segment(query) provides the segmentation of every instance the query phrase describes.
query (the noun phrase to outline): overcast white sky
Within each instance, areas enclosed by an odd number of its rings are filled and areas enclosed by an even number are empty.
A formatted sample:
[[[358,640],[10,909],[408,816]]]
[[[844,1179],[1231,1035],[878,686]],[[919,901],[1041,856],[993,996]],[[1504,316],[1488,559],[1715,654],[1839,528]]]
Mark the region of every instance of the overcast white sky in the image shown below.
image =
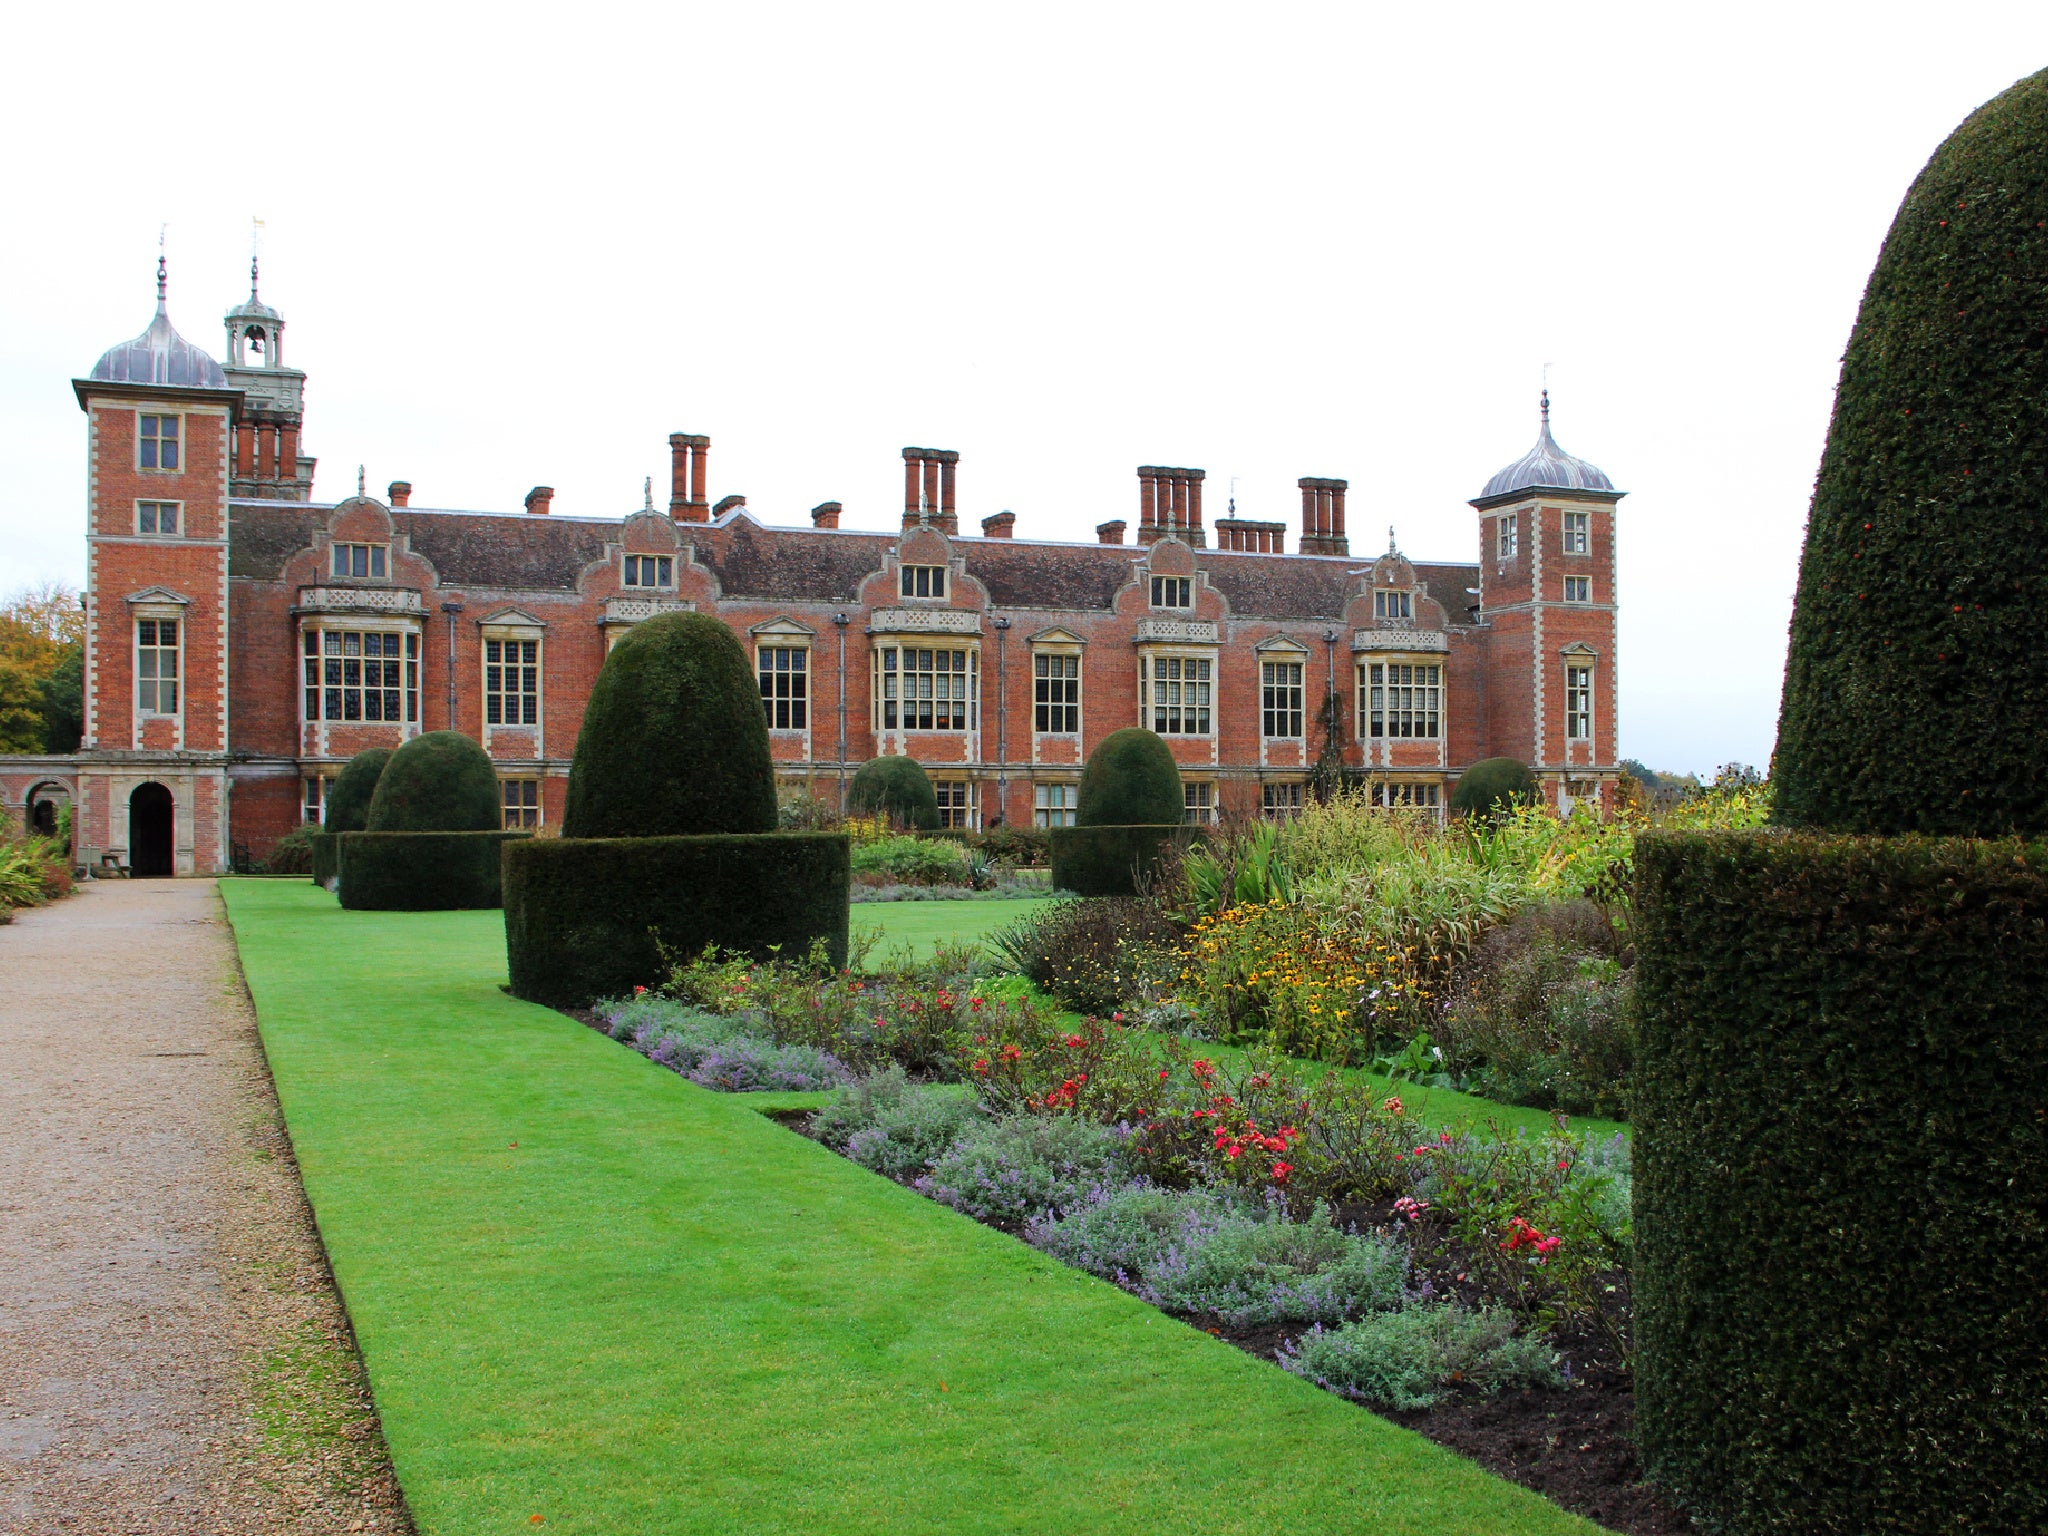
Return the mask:
[[[796,5],[27,8],[10,21],[0,261],[0,587],[83,575],[83,423],[67,382],[149,321],[158,225],[168,221],[173,321],[218,356],[223,310],[245,294],[251,216],[264,218],[263,295],[286,317],[285,361],[309,372],[306,449],[319,456],[317,499],[410,478],[418,506],[516,510],[530,485],[555,485],[557,513],[620,515],[666,485],[668,432],[709,433],[712,497],[740,491],[767,522],[802,522],[817,501],[843,500],[850,527],[898,522],[903,444],[959,449],[962,526],[1008,507],[1023,537],[1090,538],[1096,521],[1133,515],[1138,463],[1206,467],[1209,510],[1298,522],[1297,476],[1346,476],[1353,548],[1375,552],[1391,523],[1412,557],[1474,559],[1472,494],[1531,443],[1546,362],[1559,440],[1632,492],[1622,504],[1622,751],[1661,768],[1769,758],[1799,544],[1840,357],[1869,268],[1906,185],[1938,143],[1973,107],[2048,61],[2048,5],[1544,5]]]

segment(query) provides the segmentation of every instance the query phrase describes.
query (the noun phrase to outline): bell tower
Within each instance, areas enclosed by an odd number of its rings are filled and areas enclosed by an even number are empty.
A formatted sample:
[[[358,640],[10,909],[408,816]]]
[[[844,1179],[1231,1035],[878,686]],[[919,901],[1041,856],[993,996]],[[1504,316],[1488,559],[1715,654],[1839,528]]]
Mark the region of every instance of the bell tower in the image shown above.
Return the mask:
[[[225,373],[231,387],[243,392],[245,404],[235,435],[230,490],[231,497],[309,501],[316,460],[301,454],[300,437],[303,418],[304,372],[284,367],[282,353],[283,321],[276,310],[259,300],[257,258],[251,257],[251,296],[224,316],[227,339]]]

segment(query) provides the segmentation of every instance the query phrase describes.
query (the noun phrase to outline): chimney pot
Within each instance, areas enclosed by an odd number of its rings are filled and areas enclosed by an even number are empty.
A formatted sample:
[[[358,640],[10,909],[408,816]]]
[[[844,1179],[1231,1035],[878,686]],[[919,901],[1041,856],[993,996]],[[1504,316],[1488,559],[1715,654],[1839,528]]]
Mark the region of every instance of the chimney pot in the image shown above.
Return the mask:
[[[525,509],[529,515],[546,515],[550,512],[554,488],[550,486],[536,486],[527,493],[525,500]]]
[[[1016,518],[1014,512],[1006,511],[981,519],[981,525],[984,538],[999,539],[1008,539],[1013,537]]]
[[[1097,525],[1096,530],[1099,543],[1107,545],[1123,545],[1127,523],[1123,520],[1113,520]]]
[[[408,507],[412,488],[410,481],[393,481],[388,485],[387,496],[389,504],[393,507]]]
[[[714,519],[722,516],[732,509],[746,507],[746,496],[734,493],[723,498],[711,508],[711,515]]]
[[[838,529],[843,505],[835,501],[828,501],[813,508],[811,514],[814,527]]]

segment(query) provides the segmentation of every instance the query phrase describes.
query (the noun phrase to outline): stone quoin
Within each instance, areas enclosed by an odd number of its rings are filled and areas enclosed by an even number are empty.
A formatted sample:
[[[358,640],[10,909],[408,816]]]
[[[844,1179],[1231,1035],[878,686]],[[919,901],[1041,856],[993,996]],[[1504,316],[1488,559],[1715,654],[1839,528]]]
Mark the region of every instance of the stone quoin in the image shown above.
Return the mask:
[[[1159,731],[1182,769],[1189,819],[1294,811],[1322,747],[1325,699],[1337,696],[1342,759],[1385,804],[1442,808],[1461,768],[1497,755],[1528,761],[1552,807],[1610,806],[1616,771],[1616,491],[1604,474],[1555,445],[1545,395],[1537,444],[1474,497],[1480,558],[1461,563],[1351,554],[1344,479],[1304,477],[1297,553],[1285,552],[1286,524],[1229,515],[1203,527],[1203,469],[1142,465],[1136,543],[1117,519],[1086,544],[1034,539],[1007,510],[980,516],[980,537],[962,535],[957,451],[907,447],[901,526],[886,532],[841,528],[838,501],[776,521],[735,494],[712,496],[707,435],[672,434],[670,496],[619,514],[556,506],[545,484],[505,512],[435,510],[406,480],[326,504],[312,500],[315,460],[302,452],[305,374],[283,367],[281,317],[256,294],[228,313],[225,367],[171,327],[161,263],[155,319],[72,384],[86,419],[88,550],[85,735],[76,758],[0,759],[0,791],[12,816],[69,796],[78,863],[155,874],[223,871],[322,814],[327,789],[351,755],[445,728],[474,736],[498,768],[508,828],[556,825],[585,700],[609,647],[634,622],[675,609],[714,613],[737,631],[756,667],[780,786],[840,804],[854,768],[875,755],[909,754],[927,768],[949,826],[1071,825],[1081,768],[1100,739],[1131,724]]]

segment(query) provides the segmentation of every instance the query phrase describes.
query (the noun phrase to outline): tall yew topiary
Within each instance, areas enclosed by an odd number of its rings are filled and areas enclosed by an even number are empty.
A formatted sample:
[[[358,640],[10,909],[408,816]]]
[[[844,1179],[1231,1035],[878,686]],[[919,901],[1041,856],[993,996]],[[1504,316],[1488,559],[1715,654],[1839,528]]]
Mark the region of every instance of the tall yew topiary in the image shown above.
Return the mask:
[[[457,731],[435,731],[414,738],[393,752],[378,778],[362,830],[373,832],[458,832],[499,830],[503,816],[500,784],[490,758],[474,740]]]
[[[883,815],[893,823],[920,830],[937,831],[941,825],[935,790],[925,770],[913,759],[901,756],[876,758],[860,766],[848,788],[848,810],[859,815]]]
[[[371,801],[381,775],[393,755],[391,749],[371,748],[357,754],[346,763],[328,793],[322,826],[329,833],[365,830]]]
[[[757,682],[739,638],[725,623],[707,614],[660,615],[634,626],[605,659],[586,706],[568,786],[562,833],[571,839],[769,832],[777,827],[777,807],[768,734]]]
[[[1777,829],[1752,833],[1646,833],[1636,843],[1635,1321],[1638,1440],[1651,1478],[1713,1530],[1827,1536],[2048,1530],[2048,1147],[2038,1088],[2048,1067],[2048,852],[2048,810],[2048,663],[2032,631],[2048,590],[2034,553],[2048,519],[2048,72],[2026,79],[1972,115],[1937,152],[1906,195],[1871,280],[1843,364],[1834,420],[1816,486],[1792,629],[1775,778]]]
[[[1538,797],[1536,781],[1528,767],[1515,757],[1499,757],[1479,761],[1461,774],[1452,792],[1449,809],[1456,817],[1491,816],[1519,805],[1534,804]]]
[[[1185,814],[1184,792],[1178,768],[1164,739],[1150,730],[1136,727],[1119,729],[1103,740],[1089,757],[1080,783],[1075,820],[1077,826],[1180,824]]]
[[[2048,70],[2025,79],[1971,115],[1936,152],[1905,196],[1871,278],[1842,366],[1832,427],[1815,488],[1793,620],[1774,778],[1776,814],[1783,823],[1850,832],[1980,835],[2048,830],[2048,650],[2037,631],[2048,606],[2048,566],[2038,557],[2048,531]]]

